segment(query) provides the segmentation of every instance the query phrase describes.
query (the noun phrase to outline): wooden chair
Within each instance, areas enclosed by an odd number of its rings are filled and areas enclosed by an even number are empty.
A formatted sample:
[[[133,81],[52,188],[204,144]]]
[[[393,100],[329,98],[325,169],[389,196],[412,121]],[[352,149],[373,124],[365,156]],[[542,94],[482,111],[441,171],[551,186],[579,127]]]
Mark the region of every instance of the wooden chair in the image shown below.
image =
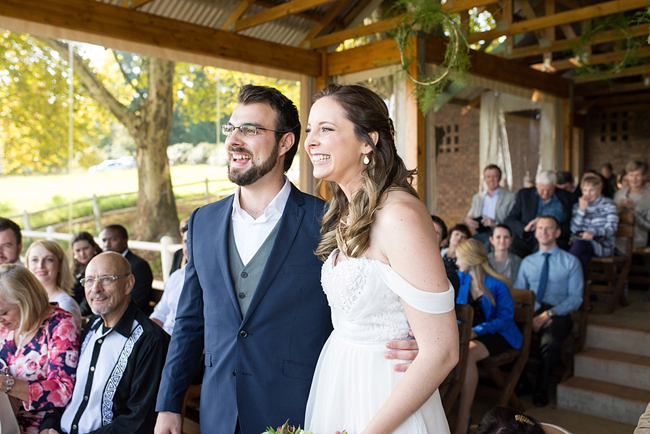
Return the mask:
[[[631,265],[631,271],[635,273],[628,276],[628,282],[638,284],[649,285],[647,296],[650,301],[650,247],[633,248],[633,265]],[[643,263],[642,265],[634,265],[634,258],[640,258]]]
[[[200,432],[198,421],[193,418],[186,417],[186,411],[188,408],[193,410],[198,415],[200,405],[199,405],[201,389],[201,384],[197,385],[191,385],[186,393],[181,411],[182,423],[182,434],[199,434]]]
[[[608,301],[608,313],[613,313],[619,302],[623,307],[628,304],[625,292],[625,285],[631,266],[633,250],[632,246],[634,234],[634,217],[632,213],[619,213],[619,223],[616,238],[621,238],[625,240],[625,250],[623,254],[619,255],[612,254],[608,257],[592,257],[588,270],[588,277],[587,288],[588,292],[601,293],[609,294]]]
[[[514,391],[515,387],[526,364],[530,349],[532,334],[532,324],[534,313],[535,296],[534,292],[529,290],[513,289],[511,293],[515,306],[514,319],[521,331],[523,336],[523,340],[521,348],[517,350],[513,349],[508,350],[500,354],[490,357],[480,362],[480,364],[490,375],[500,389],[500,397],[494,406],[509,406],[523,412],[525,409]],[[512,368],[510,372],[505,372],[500,369],[503,365],[513,364]]]
[[[467,365],[469,352],[469,343],[471,338],[474,310],[469,304],[457,304],[455,308],[458,323],[460,347],[459,356],[459,361],[455,368],[451,371],[440,387],[442,394],[441,398],[446,415],[448,416],[459,394],[465,379]]]

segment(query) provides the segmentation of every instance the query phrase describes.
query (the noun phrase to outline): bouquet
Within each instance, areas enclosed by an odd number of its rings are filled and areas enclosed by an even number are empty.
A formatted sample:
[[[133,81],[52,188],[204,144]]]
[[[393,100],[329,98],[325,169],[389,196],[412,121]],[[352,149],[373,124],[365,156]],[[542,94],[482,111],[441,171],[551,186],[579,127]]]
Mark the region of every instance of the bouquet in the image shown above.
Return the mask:
[[[277,427],[277,429],[273,429],[272,427],[268,427],[266,431],[261,434],[314,434],[310,431],[304,430],[299,427],[301,426],[296,427],[288,425],[288,419],[281,427]],[[336,434],[347,434],[346,430],[341,432]]]

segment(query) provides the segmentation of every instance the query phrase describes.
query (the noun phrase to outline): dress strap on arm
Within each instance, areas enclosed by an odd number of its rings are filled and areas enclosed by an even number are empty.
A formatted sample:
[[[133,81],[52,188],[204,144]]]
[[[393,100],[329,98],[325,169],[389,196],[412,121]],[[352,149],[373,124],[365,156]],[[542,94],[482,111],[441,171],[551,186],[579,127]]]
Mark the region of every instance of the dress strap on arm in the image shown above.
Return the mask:
[[[413,286],[409,283],[387,264],[377,261],[373,261],[381,278],[387,286],[407,303],[414,308],[423,312],[435,314],[440,314],[448,312],[454,309],[455,304],[454,288],[448,280],[448,290],[441,293],[430,292],[421,290]]]

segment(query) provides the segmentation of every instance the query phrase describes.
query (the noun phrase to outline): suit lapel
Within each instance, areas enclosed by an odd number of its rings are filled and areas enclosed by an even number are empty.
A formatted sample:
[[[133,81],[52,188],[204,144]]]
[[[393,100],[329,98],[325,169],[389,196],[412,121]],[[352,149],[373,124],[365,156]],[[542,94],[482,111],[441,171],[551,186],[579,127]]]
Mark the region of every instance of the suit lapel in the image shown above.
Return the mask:
[[[228,257],[228,236],[229,226],[231,221],[232,205],[234,199],[234,195],[227,199],[227,202],[215,216],[215,230],[214,237],[215,247],[217,254],[217,262],[222,274],[225,288],[232,302],[237,315],[241,318],[241,311],[235,293],[231,278]]]
[[[301,193],[295,186],[291,185],[291,192],[280,220],[277,235],[274,243],[247,312],[242,324],[246,323],[257,307],[284,264],[286,258],[292,246],[304,216],[305,212],[302,207],[304,200]]]

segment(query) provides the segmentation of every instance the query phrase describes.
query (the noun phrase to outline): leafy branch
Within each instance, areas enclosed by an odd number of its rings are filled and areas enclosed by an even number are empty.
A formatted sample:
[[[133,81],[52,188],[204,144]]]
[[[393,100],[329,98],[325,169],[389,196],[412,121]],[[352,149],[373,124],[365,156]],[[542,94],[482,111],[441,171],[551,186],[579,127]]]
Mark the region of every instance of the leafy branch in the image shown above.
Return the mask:
[[[457,23],[450,14],[443,11],[441,5],[437,2],[429,0],[398,0],[390,10],[406,11],[402,20],[389,33],[396,42],[400,53],[402,70],[410,81],[415,84],[416,98],[423,113],[433,106],[436,96],[441,93],[449,82],[463,76],[468,70],[470,65],[468,44]],[[430,33],[440,28],[448,37],[443,64],[437,68],[438,73],[429,77],[421,72],[415,78],[410,72],[410,66],[415,60],[411,48],[411,38],[414,32],[419,31],[426,33]]]

